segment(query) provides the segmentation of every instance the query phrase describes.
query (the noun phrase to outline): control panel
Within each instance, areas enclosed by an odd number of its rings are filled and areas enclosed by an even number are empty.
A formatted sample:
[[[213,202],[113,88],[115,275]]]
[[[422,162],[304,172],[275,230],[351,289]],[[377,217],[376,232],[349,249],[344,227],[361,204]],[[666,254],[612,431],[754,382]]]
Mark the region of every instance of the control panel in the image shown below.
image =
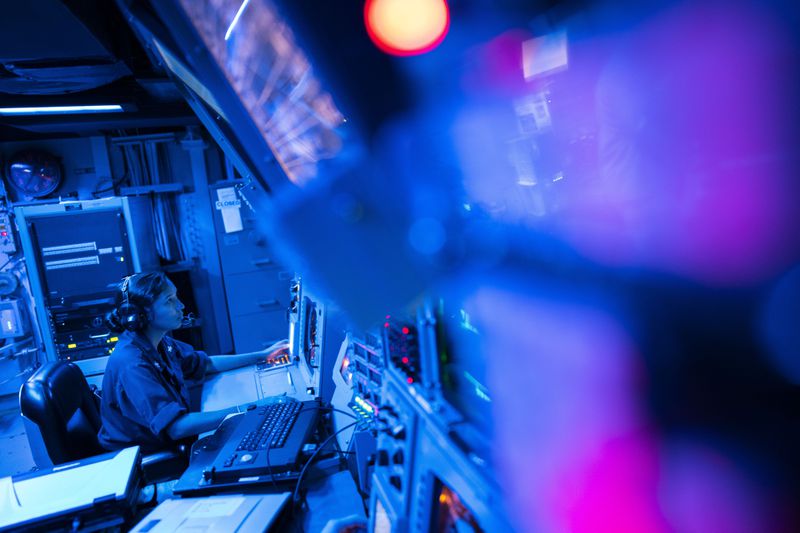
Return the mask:
[[[304,334],[302,338],[301,344],[308,366],[315,369],[319,367],[319,361],[321,353],[324,322],[323,319],[323,307],[304,295],[301,302],[301,314],[305,320]]]
[[[367,335],[363,338],[354,338],[351,343],[351,349],[343,363],[342,368],[346,380],[352,384],[353,390],[352,398],[348,405],[355,414],[362,417],[372,417],[377,414],[381,403],[384,364],[382,350],[377,338],[373,335]]]
[[[256,370],[260,372],[271,370],[288,366],[292,364],[291,356],[287,355],[283,355],[277,358],[271,359],[268,361],[263,361],[256,364]]]
[[[5,211],[0,211],[0,253],[11,254],[16,253],[17,247],[14,237],[10,212]]]
[[[320,301],[299,277],[295,277],[290,284],[290,300],[288,312],[289,328],[289,353],[298,366],[307,386],[306,391],[309,396],[321,398],[329,402],[334,388],[329,377],[333,371],[336,351],[344,338],[344,333],[347,328],[344,322],[344,316],[335,306]]]
[[[402,320],[387,316],[383,326],[384,348],[388,364],[400,374],[407,384],[421,383],[422,365],[420,347],[416,323],[410,320]]]
[[[413,449],[417,420],[416,411],[407,400],[403,392],[406,385],[398,382],[392,377],[387,377],[383,391],[384,397],[378,416],[378,426],[379,432],[375,457],[375,465],[373,478],[376,489],[382,493],[385,506],[398,516],[407,516],[412,492],[411,483],[415,450]]]
[[[350,330],[341,346],[334,366],[333,379],[335,390],[331,400],[333,407],[342,412],[334,414],[335,426],[339,428],[351,423],[354,415],[358,421],[372,421],[376,419],[382,403],[382,390],[384,382],[384,372],[383,353],[379,337],[373,334],[359,335]],[[341,446],[346,448],[349,443],[350,433],[343,432],[339,440]]]
[[[350,451],[348,466],[363,493],[368,493],[371,489],[373,472],[375,464],[377,418],[382,400],[382,388],[384,384],[384,372],[383,353],[379,335],[369,334],[362,335],[348,330],[340,347],[333,369],[332,378],[335,388],[331,400],[333,411],[334,428],[338,431],[337,440],[341,449]]]

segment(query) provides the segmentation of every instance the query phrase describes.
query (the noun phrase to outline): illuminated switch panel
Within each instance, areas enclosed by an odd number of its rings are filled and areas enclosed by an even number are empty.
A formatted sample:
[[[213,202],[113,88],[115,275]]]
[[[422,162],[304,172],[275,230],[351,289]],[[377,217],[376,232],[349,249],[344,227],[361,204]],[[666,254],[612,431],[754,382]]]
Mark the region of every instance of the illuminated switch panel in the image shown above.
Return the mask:
[[[21,336],[27,334],[27,328],[22,316],[18,300],[14,299],[0,301],[0,338],[12,338]]]
[[[257,370],[262,371],[266,370],[270,370],[283,367],[288,366],[292,363],[291,357],[287,354],[277,358],[273,359],[269,361],[265,361],[257,364]]]
[[[362,339],[352,339],[351,345],[346,358],[346,372],[345,377],[347,382],[353,389],[353,397],[348,405],[354,413],[363,418],[371,418],[377,415],[381,401],[381,392],[383,384],[383,360],[379,339],[371,334]]]
[[[384,351],[388,358],[389,363],[404,376],[407,383],[412,384],[419,382],[421,377],[421,358],[416,325],[412,322],[396,320],[388,316],[384,325]]]
[[[8,254],[15,253],[17,249],[12,229],[10,217],[9,213],[0,213],[0,252]]]

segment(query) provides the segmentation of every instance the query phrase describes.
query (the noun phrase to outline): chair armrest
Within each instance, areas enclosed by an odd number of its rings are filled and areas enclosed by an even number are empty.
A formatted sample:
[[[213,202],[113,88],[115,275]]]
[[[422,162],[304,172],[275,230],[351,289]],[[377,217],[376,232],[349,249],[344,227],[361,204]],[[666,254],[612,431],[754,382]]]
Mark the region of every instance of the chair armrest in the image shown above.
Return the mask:
[[[180,451],[167,450],[169,451],[162,451],[142,456],[141,465],[145,485],[176,479],[182,475],[188,465],[188,456]]]

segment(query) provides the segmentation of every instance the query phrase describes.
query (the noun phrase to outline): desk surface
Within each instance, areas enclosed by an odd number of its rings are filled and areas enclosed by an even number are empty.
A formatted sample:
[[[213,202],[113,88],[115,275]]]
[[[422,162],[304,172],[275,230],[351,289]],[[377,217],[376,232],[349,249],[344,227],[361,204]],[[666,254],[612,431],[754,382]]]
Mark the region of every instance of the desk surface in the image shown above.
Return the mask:
[[[285,395],[301,401],[313,400],[307,393],[305,380],[296,364],[260,371],[256,370],[254,366],[247,366],[211,376],[202,386],[201,411],[210,411],[223,409],[257,400],[265,396],[274,396]],[[262,386],[267,394],[262,393]]]

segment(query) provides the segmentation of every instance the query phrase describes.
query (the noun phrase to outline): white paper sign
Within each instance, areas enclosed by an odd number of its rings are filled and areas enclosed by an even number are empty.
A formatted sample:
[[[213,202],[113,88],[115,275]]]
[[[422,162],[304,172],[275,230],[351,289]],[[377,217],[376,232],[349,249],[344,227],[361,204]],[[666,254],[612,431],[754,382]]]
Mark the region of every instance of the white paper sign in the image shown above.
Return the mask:
[[[236,192],[234,187],[223,188],[217,189],[217,194],[218,200],[215,207],[221,212],[225,233],[231,233],[243,230],[242,218],[240,212],[241,202],[237,197]]]

